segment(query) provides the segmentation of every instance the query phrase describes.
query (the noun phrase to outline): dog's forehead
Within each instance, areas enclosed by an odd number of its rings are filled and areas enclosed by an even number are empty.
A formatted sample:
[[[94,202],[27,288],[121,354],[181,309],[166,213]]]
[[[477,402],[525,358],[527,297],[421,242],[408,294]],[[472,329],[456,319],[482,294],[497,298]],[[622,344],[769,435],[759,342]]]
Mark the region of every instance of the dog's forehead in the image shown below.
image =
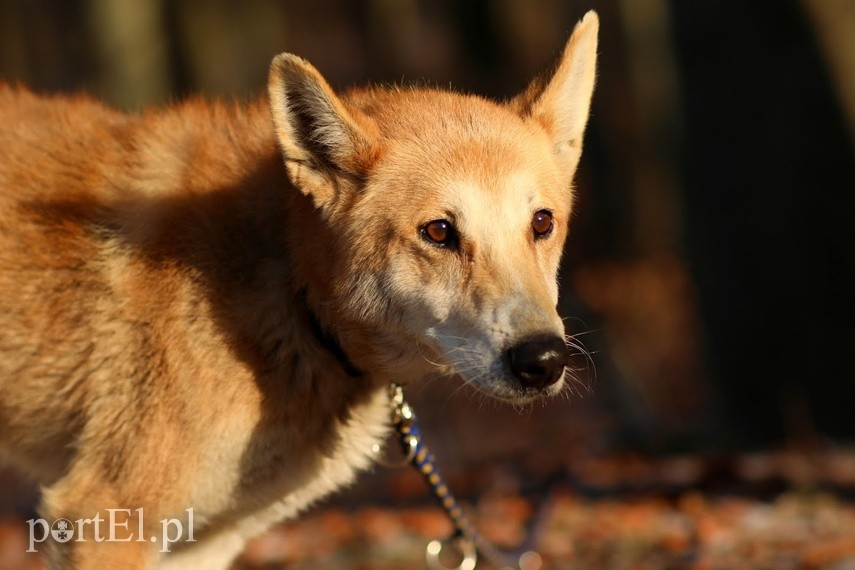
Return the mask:
[[[418,105],[403,104],[390,106],[388,115],[380,118],[381,128],[388,137],[398,142],[413,144],[438,159],[444,158],[447,166],[454,166],[453,159],[470,166],[475,159],[482,162],[513,163],[538,149],[532,147],[540,133],[510,109],[479,97],[445,92],[426,92]]]
[[[554,158],[554,152],[543,130],[534,122],[525,120],[506,107],[478,97],[439,91],[415,91],[384,94],[380,99],[383,104],[363,108],[375,119],[384,143],[383,167],[412,192],[420,195],[440,193],[446,202],[457,196],[460,208],[473,199],[501,200],[506,197],[515,201],[535,201],[540,193],[562,189]]]

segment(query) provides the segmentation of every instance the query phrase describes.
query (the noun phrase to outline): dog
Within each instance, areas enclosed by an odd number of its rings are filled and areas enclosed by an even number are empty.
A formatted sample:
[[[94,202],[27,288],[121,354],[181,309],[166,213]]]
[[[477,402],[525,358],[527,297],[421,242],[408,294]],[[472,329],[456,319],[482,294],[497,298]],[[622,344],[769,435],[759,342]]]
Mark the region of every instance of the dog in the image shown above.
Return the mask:
[[[48,522],[71,524],[75,539],[45,542],[52,568],[227,568],[248,540],[350,482],[375,459],[371,449],[389,434],[389,382],[451,376],[497,398],[520,403],[556,394],[565,386],[570,354],[557,310],[557,270],[571,215],[572,189],[595,81],[598,17],[590,11],[577,25],[555,66],[506,103],[432,88],[369,87],[336,94],[312,64],[286,53],[272,60],[266,97],[245,105],[190,100],[162,110],[127,116],[84,97],[39,97],[21,88],[0,87],[0,456],[41,485],[40,515]]]

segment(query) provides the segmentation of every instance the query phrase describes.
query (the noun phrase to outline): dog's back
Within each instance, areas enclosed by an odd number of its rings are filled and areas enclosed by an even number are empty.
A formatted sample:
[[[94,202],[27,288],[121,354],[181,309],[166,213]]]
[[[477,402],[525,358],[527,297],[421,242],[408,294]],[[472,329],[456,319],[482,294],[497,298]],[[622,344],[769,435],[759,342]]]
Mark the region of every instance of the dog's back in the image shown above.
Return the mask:
[[[74,385],[87,380],[97,327],[93,321],[108,287],[96,263],[98,245],[88,233],[83,218],[92,216],[109,182],[110,162],[115,162],[122,149],[114,134],[129,129],[131,121],[90,101],[65,99],[45,100],[24,91],[1,86],[0,95],[0,203],[0,387],[4,396],[0,400],[0,451],[8,451],[42,477],[55,478],[67,467],[76,434],[85,419],[79,414],[84,387]],[[74,213],[63,208],[77,204]]]
[[[149,422],[137,413],[157,397],[158,378],[168,373],[205,377],[203,355],[223,334],[206,324],[212,304],[198,292],[201,281],[225,295],[244,278],[238,273],[258,261],[248,244],[262,249],[281,240],[265,223],[283,208],[253,191],[286,180],[273,142],[266,110],[259,105],[247,108],[194,101],[162,112],[136,117],[118,113],[84,97],[41,98],[21,89],[0,88],[0,235],[0,451],[48,484],[67,472],[82,436],[105,440],[124,429],[129,439]]]

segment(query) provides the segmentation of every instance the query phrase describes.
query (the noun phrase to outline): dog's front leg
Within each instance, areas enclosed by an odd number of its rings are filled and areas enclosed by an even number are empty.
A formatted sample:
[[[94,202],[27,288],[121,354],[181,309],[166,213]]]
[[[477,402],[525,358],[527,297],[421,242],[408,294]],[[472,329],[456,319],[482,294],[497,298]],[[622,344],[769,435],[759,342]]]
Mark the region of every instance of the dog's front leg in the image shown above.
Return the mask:
[[[123,544],[115,543],[97,543],[89,540],[78,543],[73,540],[65,544],[52,543],[48,548],[48,568],[62,570],[70,569],[91,570],[112,568],[133,570],[153,568],[158,556],[157,549],[150,543],[144,543],[132,541]]]
[[[106,469],[97,461],[84,461],[80,459],[65,477],[44,491],[41,512],[44,525],[36,531],[42,534],[51,569],[100,569],[104,568],[147,569],[155,567],[162,555],[180,542],[193,537],[192,519],[187,521],[187,512],[166,505],[184,504],[176,500],[176,488],[167,486],[154,469],[130,471],[123,469],[116,471]],[[110,472],[124,474],[123,478],[111,477]]]

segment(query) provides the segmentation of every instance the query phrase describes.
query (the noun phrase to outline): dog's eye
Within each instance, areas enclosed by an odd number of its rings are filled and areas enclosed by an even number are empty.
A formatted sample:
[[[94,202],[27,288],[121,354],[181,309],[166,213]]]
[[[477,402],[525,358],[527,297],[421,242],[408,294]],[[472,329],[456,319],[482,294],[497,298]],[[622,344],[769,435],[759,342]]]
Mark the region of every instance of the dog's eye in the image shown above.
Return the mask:
[[[456,242],[457,236],[454,226],[447,220],[441,219],[429,222],[421,228],[421,235],[428,241],[434,244],[446,247],[452,246]]]
[[[531,225],[535,236],[535,238],[545,238],[552,232],[554,225],[552,212],[545,210],[538,210],[533,216]]]

